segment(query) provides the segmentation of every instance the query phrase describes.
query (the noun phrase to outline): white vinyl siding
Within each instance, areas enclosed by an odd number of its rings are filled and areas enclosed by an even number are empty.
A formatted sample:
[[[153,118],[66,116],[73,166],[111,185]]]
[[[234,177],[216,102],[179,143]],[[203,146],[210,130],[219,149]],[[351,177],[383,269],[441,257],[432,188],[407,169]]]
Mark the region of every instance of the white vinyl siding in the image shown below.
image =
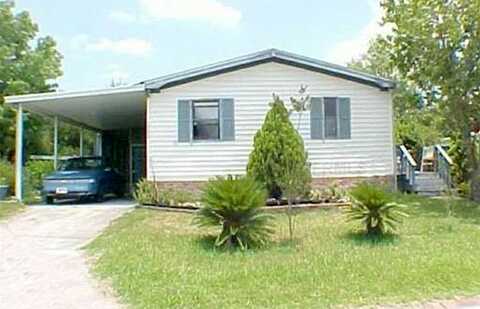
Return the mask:
[[[308,85],[308,92],[311,97],[349,97],[351,106],[351,139],[319,140],[310,138],[310,112],[303,113],[299,125],[312,166],[312,174],[313,178],[330,177],[345,177],[393,175],[392,111],[390,93],[362,84],[278,63],[267,63],[211,77],[166,89],[150,95],[148,107],[148,179],[159,181],[203,181],[215,176],[230,174],[244,174],[253,143],[253,137],[262,124],[272,98],[272,93],[278,94],[286,102],[295,95],[302,84]],[[202,100],[224,98],[234,98],[235,130],[235,141],[214,141],[179,143],[177,135],[177,101],[182,100]],[[298,115],[292,115],[292,122],[296,127],[299,122]]]

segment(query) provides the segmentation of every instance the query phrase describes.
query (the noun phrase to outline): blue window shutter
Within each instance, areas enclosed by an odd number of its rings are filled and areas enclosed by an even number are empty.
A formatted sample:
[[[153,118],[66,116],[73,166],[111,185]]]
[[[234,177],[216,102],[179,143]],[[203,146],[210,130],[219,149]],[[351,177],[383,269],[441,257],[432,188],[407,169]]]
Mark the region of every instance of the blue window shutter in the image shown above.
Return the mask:
[[[323,98],[315,97],[311,97],[310,122],[311,139],[324,139],[324,121],[323,102]]]
[[[220,115],[221,121],[220,130],[221,140],[228,141],[233,141],[235,138],[235,132],[234,109],[234,99],[220,99]]]
[[[191,138],[192,122],[191,116],[192,117],[191,107],[192,103],[190,100],[179,100],[177,104],[178,121],[177,125],[178,131],[178,142],[190,142]]]
[[[339,98],[338,101],[339,107],[338,105],[339,119],[339,139],[350,139],[351,137],[351,107],[350,98]]]

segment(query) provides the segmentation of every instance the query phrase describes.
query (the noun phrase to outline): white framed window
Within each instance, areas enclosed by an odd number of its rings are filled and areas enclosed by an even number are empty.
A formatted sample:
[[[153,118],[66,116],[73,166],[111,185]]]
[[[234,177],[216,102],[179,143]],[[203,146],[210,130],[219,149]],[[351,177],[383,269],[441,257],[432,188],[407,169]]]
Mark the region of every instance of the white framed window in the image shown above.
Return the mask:
[[[192,136],[193,140],[220,140],[220,115],[219,100],[204,100],[200,101],[192,101],[192,124],[193,132]]]
[[[337,98],[331,97],[326,97],[324,100],[324,123],[325,127],[324,129],[325,135],[325,139],[338,139],[338,126],[339,122],[338,107]]]
[[[338,139],[351,139],[351,107],[350,98],[346,97],[312,97],[311,100],[310,121],[311,139],[335,140]]]

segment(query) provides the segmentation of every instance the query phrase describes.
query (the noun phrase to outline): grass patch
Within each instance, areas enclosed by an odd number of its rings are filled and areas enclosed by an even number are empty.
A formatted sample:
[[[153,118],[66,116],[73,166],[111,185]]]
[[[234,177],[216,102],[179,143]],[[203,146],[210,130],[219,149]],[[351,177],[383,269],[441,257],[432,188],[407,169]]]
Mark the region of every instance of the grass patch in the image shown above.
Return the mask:
[[[24,206],[20,204],[16,203],[4,203],[0,202],[0,220],[3,220],[23,210],[24,210]]]
[[[276,232],[272,243],[267,247],[245,252],[216,250],[212,248],[212,235],[216,231],[200,229],[191,225],[192,216],[187,214],[137,210],[117,220],[107,231],[87,247],[88,252],[97,258],[94,269],[100,277],[108,280],[124,301],[136,308],[184,307],[193,308],[243,308],[247,307],[284,308],[324,307],[349,304],[353,305],[400,302],[476,294],[480,294],[480,206],[466,201],[447,202],[443,200],[425,199],[412,196],[400,196],[400,202],[407,203],[410,216],[399,229],[399,236],[391,235],[381,239],[369,239],[358,233],[354,224],[346,223],[339,210],[324,210],[299,214],[296,218],[296,242],[289,243],[286,215],[275,215]]]

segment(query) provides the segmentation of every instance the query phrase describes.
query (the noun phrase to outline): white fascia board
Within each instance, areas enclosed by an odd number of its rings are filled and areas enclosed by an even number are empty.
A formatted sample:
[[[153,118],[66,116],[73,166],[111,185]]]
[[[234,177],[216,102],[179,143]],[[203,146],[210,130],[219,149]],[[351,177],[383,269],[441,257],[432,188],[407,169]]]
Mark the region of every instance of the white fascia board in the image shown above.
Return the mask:
[[[323,64],[318,60],[306,57],[301,58],[297,57],[293,57],[287,54],[287,55],[280,54],[275,57],[282,59],[289,61],[294,62],[308,66],[316,67],[320,69],[341,75],[345,75],[353,77],[358,79],[362,79],[374,83],[386,88],[391,88],[393,83],[389,80],[369,74],[352,70],[332,64]]]
[[[19,104],[49,100],[65,99],[70,98],[76,98],[92,96],[97,96],[117,94],[137,92],[145,92],[145,89],[143,85],[135,85],[135,86],[112,88],[102,89],[82,91],[62,92],[56,92],[40,93],[23,95],[13,96],[8,96],[4,98],[7,104]]]

